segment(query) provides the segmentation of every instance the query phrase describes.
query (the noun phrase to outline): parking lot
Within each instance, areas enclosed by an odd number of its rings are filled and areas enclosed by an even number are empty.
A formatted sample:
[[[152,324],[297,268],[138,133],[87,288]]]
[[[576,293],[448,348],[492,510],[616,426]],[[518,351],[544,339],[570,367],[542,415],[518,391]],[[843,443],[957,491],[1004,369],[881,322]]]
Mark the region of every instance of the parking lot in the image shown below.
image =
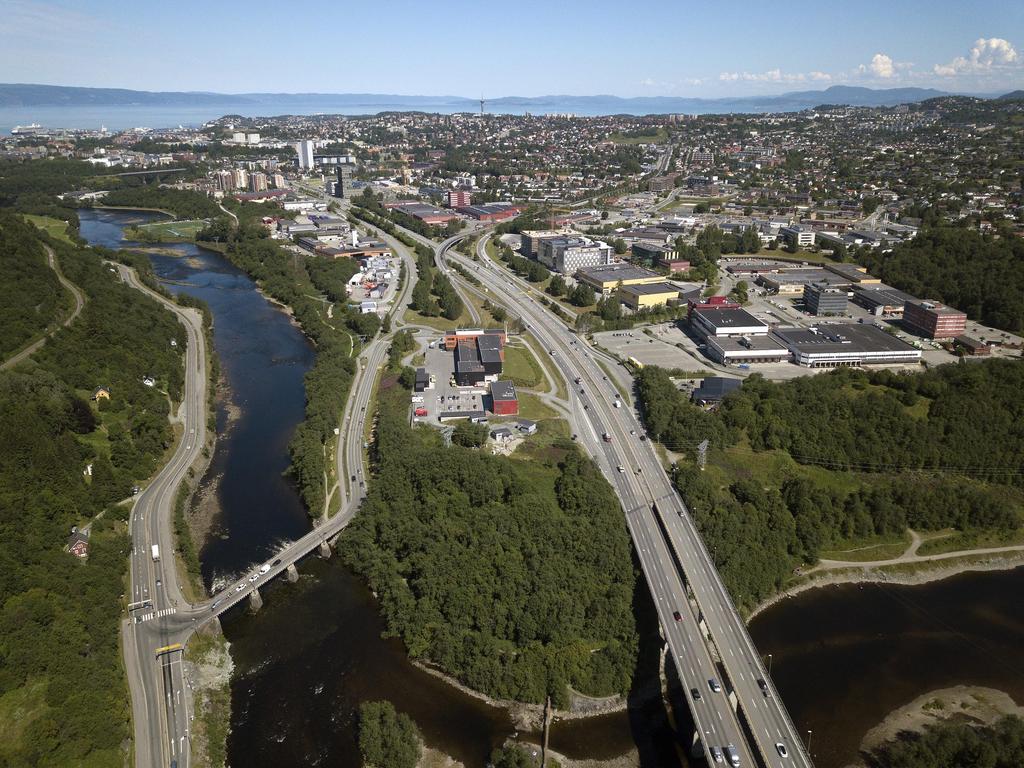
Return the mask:
[[[439,424],[438,416],[442,413],[459,412],[469,416],[483,415],[484,399],[488,391],[486,387],[455,387],[452,382],[454,359],[453,353],[445,350],[442,345],[436,343],[442,334],[435,334],[428,338],[435,343],[434,348],[427,347],[424,351],[425,361],[423,366],[429,375],[435,376],[433,388],[413,395],[415,407],[421,407],[427,411],[425,416],[415,417],[418,421],[435,425]],[[423,397],[422,403],[414,400],[419,397]]]

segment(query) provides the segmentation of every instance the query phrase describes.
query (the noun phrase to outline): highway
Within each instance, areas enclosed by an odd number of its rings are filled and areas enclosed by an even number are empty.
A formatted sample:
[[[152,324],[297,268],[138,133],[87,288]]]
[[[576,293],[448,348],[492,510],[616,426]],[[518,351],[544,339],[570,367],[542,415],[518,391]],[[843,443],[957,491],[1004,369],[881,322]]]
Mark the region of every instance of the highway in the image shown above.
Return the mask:
[[[705,748],[733,743],[737,747],[742,765],[811,766],[811,760],[770,679],[742,621],[732,603],[686,507],[673,488],[650,442],[638,439],[644,432],[635,412],[625,404],[615,408],[616,392],[596,362],[597,355],[537,301],[517,289],[511,277],[484,254],[482,238],[478,245],[478,262],[463,261],[489,290],[492,299],[523,319],[532,334],[544,345],[567,382],[582,381],[574,390],[575,432],[582,437],[619,491],[629,527],[680,675],[687,688],[697,688],[707,700],[706,666],[701,650],[721,657],[721,683],[737,702],[739,715],[749,737],[736,741],[731,707],[725,698],[715,699],[717,715],[711,718],[691,699],[691,708],[705,735]],[[681,604],[676,582],[680,579],[689,586],[696,611],[682,623],[666,616],[666,606]],[[696,642],[696,635],[680,636],[675,627],[701,616],[711,643]],[[593,451],[595,434],[610,433],[612,441]],[[788,756],[782,757],[775,745],[782,744]],[[709,724],[720,728],[707,733]]]

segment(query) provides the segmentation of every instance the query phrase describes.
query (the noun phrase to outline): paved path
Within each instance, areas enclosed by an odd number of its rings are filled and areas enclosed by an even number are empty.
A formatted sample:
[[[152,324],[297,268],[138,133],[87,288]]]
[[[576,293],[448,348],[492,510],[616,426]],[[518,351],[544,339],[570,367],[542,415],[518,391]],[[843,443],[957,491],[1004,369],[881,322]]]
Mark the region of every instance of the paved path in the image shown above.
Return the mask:
[[[67,279],[60,270],[54,251],[49,245],[43,244],[47,254],[47,263],[56,274],[61,285],[73,294],[75,305],[73,310],[60,326],[51,329],[44,336],[9,358],[0,365],[0,369],[5,369],[18,364],[39,349],[61,327],[67,327],[80,315],[85,303],[85,298],[81,290]]]

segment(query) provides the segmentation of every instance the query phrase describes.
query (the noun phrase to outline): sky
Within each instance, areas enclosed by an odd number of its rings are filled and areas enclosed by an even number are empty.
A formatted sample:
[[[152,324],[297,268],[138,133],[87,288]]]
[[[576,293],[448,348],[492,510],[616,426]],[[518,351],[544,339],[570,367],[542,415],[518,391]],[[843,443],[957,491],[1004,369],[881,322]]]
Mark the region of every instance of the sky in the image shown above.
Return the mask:
[[[1009,0],[857,0],[799,0],[706,2],[657,0],[521,0],[502,3],[455,0],[407,0],[277,2],[221,0],[154,2],[150,0],[0,0],[0,80],[5,82],[234,93],[259,92],[384,93],[414,95],[504,96],[583,95],[728,97],[817,89],[839,84],[884,88],[918,86],[963,93],[996,93],[1024,87],[1024,2]]]

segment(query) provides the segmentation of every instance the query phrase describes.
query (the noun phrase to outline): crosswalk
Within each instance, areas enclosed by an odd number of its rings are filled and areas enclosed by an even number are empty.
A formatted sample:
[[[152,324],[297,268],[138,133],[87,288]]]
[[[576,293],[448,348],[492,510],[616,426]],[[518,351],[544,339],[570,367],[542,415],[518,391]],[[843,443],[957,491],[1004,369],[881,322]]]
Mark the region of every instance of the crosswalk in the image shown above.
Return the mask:
[[[176,608],[167,608],[159,611],[149,613],[143,616],[137,617],[137,621],[144,622],[176,613]]]

